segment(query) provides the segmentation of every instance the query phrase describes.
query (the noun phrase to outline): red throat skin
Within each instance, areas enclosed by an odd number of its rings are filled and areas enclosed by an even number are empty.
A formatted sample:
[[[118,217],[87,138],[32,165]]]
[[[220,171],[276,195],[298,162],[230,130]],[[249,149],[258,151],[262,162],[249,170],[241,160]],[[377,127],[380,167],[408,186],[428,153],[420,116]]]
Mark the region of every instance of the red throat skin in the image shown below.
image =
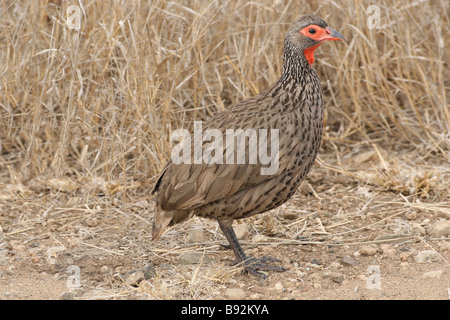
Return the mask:
[[[312,65],[314,61],[314,52],[316,48],[322,44],[320,43],[316,45],[308,48],[304,50],[304,53],[307,60],[310,65]]]

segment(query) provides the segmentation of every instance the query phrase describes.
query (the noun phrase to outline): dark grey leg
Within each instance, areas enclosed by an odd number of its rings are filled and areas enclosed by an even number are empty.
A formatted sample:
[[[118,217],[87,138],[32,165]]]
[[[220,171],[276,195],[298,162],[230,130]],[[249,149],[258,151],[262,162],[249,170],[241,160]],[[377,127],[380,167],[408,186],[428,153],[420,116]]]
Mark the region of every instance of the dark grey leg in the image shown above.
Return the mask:
[[[273,271],[282,272],[287,270],[281,267],[269,265],[263,262],[276,261],[280,262],[278,259],[267,257],[261,258],[263,259],[250,258],[245,254],[236,236],[232,227],[232,220],[218,220],[219,225],[222,231],[229,242],[230,246],[234,253],[236,258],[236,263],[244,263],[245,266],[244,269],[251,274],[262,278],[266,278],[268,277],[264,274],[256,270]]]

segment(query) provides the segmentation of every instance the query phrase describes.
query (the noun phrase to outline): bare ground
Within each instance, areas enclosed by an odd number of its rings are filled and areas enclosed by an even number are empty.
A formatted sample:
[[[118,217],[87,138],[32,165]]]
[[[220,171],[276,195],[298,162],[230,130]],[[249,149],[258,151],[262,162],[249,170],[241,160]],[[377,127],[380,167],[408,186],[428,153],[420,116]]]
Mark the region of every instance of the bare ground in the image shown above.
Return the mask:
[[[373,172],[373,163],[364,158],[357,163],[346,163],[353,171],[342,174],[332,167],[318,165],[290,202],[270,212],[234,223],[244,224],[248,232],[241,241],[247,253],[255,257],[270,256],[278,258],[287,271],[283,273],[268,273],[268,280],[263,281],[242,272],[241,267],[231,267],[232,253],[219,245],[227,243],[215,222],[195,218],[171,229],[156,243],[151,242],[152,200],[147,197],[149,185],[135,183],[123,186],[97,179],[83,180],[72,178],[4,184],[0,190],[1,211],[0,254],[0,299],[60,299],[64,297],[79,299],[318,299],[449,299],[450,281],[450,243],[448,235],[435,236],[432,226],[449,220],[448,172],[444,170],[437,180],[430,179],[426,195],[418,189],[412,194],[398,192],[392,171],[390,184],[382,186],[362,182],[354,177]],[[205,255],[201,264],[178,265],[178,256],[189,252],[199,252]],[[150,274],[132,281],[123,274],[146,267]],[[199,242],[187,242],[188,236],[197,228],[203,228],[204,239]],[[438,163],[413,168],[415,182],[423,168],[440,168]],[[423,250],[428,254],[425,264],[416,260]],[[409,181],[404,174],[398,176],[400,181]],[[413,187],[406,182],[401,187]],[[210,257],[212,262],[204,263]],[[66,294],[72,290],[72,296]]]

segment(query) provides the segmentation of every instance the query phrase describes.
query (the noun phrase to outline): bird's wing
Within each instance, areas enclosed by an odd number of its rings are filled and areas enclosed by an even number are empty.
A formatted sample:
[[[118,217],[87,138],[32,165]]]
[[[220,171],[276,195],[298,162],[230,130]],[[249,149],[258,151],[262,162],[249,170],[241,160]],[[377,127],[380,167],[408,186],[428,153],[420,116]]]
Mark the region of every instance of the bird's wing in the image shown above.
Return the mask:
[[[158,191],[157,202],[163,210],[185,210],[192,209],[217,200],[228,198],[241,190],[251,187],[272,178],[272,175],[262,175],[260,169],[269,165],[262,165],[258,158],[256,164],[249,164],[249,139],[246,139],[246,156],[244,164],[229,164],[225,163],[219,164],[176,164],[169,162],[157,183],[154,192]],[[229,129],[255,129],[264,128],[263,122],[267,129],[276,127],[279,122],[268,114],[266,119],[261,117],[261,105],[270,107],[271,101],[270,97],[259,95],[243,101],[219,114],[206,124],[203,129],[219,129],[223,135]],[[282,171],[291,159],[285,155],[283,150],[279,147],[279,156],[278,173]],[[223,148],[223,155],[227,155],[227,149],[234,148],[234,154],[237,154],[238,143],[227,144],[224,137]],[[203,143],[203,151],[211,144]],[[266,145],[270,146],[269,137]],[[270,149],[268,156],[272,155]],[[239,113],[239,117],[234,116]]]

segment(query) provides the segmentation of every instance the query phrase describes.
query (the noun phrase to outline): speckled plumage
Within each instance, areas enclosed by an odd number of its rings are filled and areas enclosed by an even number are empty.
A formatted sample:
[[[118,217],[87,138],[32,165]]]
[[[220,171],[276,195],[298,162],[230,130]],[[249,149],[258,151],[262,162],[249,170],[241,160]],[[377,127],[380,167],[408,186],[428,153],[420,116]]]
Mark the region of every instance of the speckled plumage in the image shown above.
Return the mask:
[[[157,240],[167,226],[182,222],[195,215],[207,218],[217,219],[222,228],[230,228],[234,219],[244,218],[276,208],[291,198],[310,169],[316,157],[321,143],[323,126],[323,109],[322,92],[318,75],[308,62],[303,52],[307,48],[318,43],[302,35],[297,31],[311,24],[326,28],[327,24],[321,19],[313,16],[304,16],[294,23],[286,35],[284,45],[284,63],[283,72],[279,80],[270,87],[257,95],[240,102],[220,113],[203,125],[203,131],[209,128],[218,129],[224,134],[226,129],[279,129],[279,167],[274,175],[260,175],[261,163],[253,164],[184,164],[176,165],[170,161],[165,167],[153,191],[156,195],[156,210],[152,236]]]

